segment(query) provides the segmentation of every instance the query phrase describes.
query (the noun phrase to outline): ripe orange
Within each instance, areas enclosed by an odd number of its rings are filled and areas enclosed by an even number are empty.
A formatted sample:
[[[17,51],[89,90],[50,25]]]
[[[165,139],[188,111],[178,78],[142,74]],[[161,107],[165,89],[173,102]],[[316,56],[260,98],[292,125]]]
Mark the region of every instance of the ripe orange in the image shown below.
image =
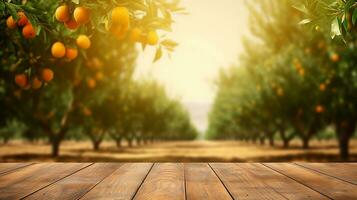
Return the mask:
[[[142,34],[140,37],[139,42],[143,44],[141,45],[146,45],[147,43],[147,36]]]
[[[87,85],[90,89],[94,89],[96,86],[96,81],[94,79],[90,78],[87,80]]]
[[[12,16],[9,16],[6,21],[7,27],[11,29],[15,29],[17,26],[16,22],[15,21]]]
[[[156,32],[154,31],[150,31],[147,36],[147,43],[150,45],[156,45],[158,42],[159,38]]]
[[[46,68],[42,70],[42,77],[43,81],[48,82],[50,82],[54,77],[54,73],[51,69],[47,68]]]
[[[330,61],[337,62],[340,60],[340,56],[336,53],[333,53],[330,58],[332,60]]]
[[[97,70],[101,69],[102,68],[104,64],[103,63],[98,57],[93,57],[95,58],[92,58],[91,62],[92,66],[91,64],[92,69]]]
[[[64,22],[64,25],[69,29],[74,30],[78,28],[79,24],[73,19],[69,19],[68,21]]]
[[[19,18],[17,22],[18,25],[20,26],[24,26],[28,23],[28,19],[25,14],[24,12],[19,12],[17,13]]]
[[[115,25],[120,25],[126,27],[128,27],[130,22],[129,11],[126,7],[117,7],[112,10],[111,17],[112,23]]]
[[[78,46],[79,47],[83,49],[88,49],[90,47],[91,43],[90,39],[85,35],[80,35],[76,40],[76,42]]]
[[[112,29],[112,32],[117,39],[121,40],[125,38],[127,34],[127,28],[124,28],[120,26],[118,27],[116,27]]]
[[[130,35],[130,39],[132,42],[136,42],[140,41],[140,39],[142,32],[140,28],[135,28],[131,31]]]
[[[315,109],[316,113],[323,113],[325,110],[323,106],[322,105],[318,105],[318,107],[317,105]]]
[[[101,72],[97,72],[95,76],[96,80],[100,81],[104,78],[104,74]]]
[[[89,108],[85,107],[83,109],[83,114],[86,116],[91,116],[92,114],[91,110]]]
[[[51,48],[51,52],[53,56],[53,57],[57,58],[61,58],[64,57],[66,53],[66,49],[63,43],[59,42],[55,42],[52,46]]]
[[[28,82],[27,76],[24,74],[18,74],[16,75],[15,76],[15,82],[19,87],[24,88],[27,86]]]
[[[36,36],[36,32],[33,26],[31,25],[33,24],[27,23],[29,24],[25,25],[22,31],[22,33],[24,37],[24,38],[29,39],[31,39],[35,37]]]
[[[34,89],[38,89],[42,87],[43,83],[36,77],[32,80],[32,88]]]
[[[326,90],[326,86],[323,82],[322,85],[321,83],[319,87],[320,91],[325,91]]]
[[[89,9],[88,9],[84,7],[78,7],[76,8],[75,9],[73,14],[75,21],[79,24],[84,24],[88,22],[89,22],[90,18],[90,13]]]
[[[75,48],[66,48],[66,58],[70,60],[71,60],[75,59],[78,55],[78,50]]]
[[[305,71],[304,68],[300,68],[302,69],[298,69],[300,70],[298,71],[300,75],[300,76],[304,76],[305,75]]]
[[[58,21],[63,22],[65,22],[69,20],[70,16],[69,9],[68,5],[64,4],[64,5],[58,7],[55,12],[55,17]]]
[[[282,96],[284,96],[284,92],[283,88],[280,88],[280,86],[277,90],[277,95],[281,97]]]

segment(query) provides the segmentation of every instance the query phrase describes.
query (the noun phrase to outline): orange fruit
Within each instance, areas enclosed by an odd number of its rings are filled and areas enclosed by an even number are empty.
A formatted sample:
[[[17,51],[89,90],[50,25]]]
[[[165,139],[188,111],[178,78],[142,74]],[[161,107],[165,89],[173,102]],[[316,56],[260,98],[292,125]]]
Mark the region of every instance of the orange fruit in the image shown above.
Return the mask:
[[[156,45],[158,42],[159,38],[156,32],[154,31],[150,31],[147,36],[147,43],[150,45]]]
[[[280,96],[284,96],[284,92],[283,88],[278,88],[277,91],[277,95]]]
[[[318,105],[318,107],[317,105],[315,109],[316,113],[323,113],[325,110],[323,106],[322,105]]]
[[[305,71],[304,68],[299,69],[298,71],[300,75],[300,76],[304,76],[305,75]]]
[[[69,9],[68,5],[65,4],[60,6],[56,9],[55,13],[55,17],[58,21],[62,22],[65,22],[69,20],[70,16]]]
[[[141,35],[139,41],[141,43],[143,44],[141,45],[146,45],[147,43],[147,36],[145,35]]]
[[[9,16],[6,21],[7,27],[11,29],[15,29],[17,26],[16,22],[15,21],[12,16]]]
[[[75,59],[78,55],[78,50],[75,48],[66,48],[66,58],[70,60],[71,60]]]
[[[96,80],[100,81],[101,80],[104,78],[104,74],[101,72],[97,72],[95,76]]]
[[[89,108],[85,107],[83,109],[83,114],[86,116],[91,116],[92,114],[91,110]]]
[[[51,69],[47,68],[46,68],[42,70],[42,77],[43,81],[48,82],[50,82],[54,77],[54,73]]]
[[[74,30],[78,28],[79,24],[73,19],[69,19],[68,21],[64,22],[64,25],[69,29]]]
[[[90,39],[85,35],[80,35],[76,40],[76,42],[78,46],[79,47],[83,49],[88,49],[90,47],[91,43]]]
[[[126,28],[122,28],[121,26],[114,28],[112,32],[113,32],[114,36],[118,39],[121,40],[125,38],[127,33],[127,29]]]
[[[103,63],[98,57],[95,57],[91,60],[92,64],[92,68],[98,70],[103,67],[104,64]]]
[[[111,17],[112,23],[115,25],[120,25],[126,27],[128,27],[130,22],[129,10],[125,7],[117,7],[112,10]]]
[[[130,34],[130,39],[132,42],[136,42],[140,41],[140,39],[142,32],[140,28],[136,28],[132,29],[132,30]]]
[[[51,48],[51,52],[53,56],[53,57],[57,58],[61,58],[64,57],[66,53],[66,49],[63,43],[59,42],[55,42],[52,46]]]
[[[19,12],[17,13],[19,18],[17,22],[18,25],[20,26],[24,26],[28,23],[28,19],[25,14],[24,12]]]
[[[27,86],[28,82],[27,76],[24,74],[18,74],[16,75],[15,76],[15,82],[19,87],[24,88]]]
[[[43,83],[36,77],[32,80],[32,88],[34,89],[38,89],[42,87]]]
[[[84,7],[78,7],[76,8],[75,9],[73,14],[75,21],[79,24],[84,24],[88,22],[89,22],[90,18],[90,13],[89,9],[88,9]]]
[[[87,80],[87,85],[90,89],[94,89],[96,86],[96,81],[94,79],[90,78]]]
[[[336,53],[333,53],[330,57],[331,61],[336,62],[338,62],[340,60],[340,56]]]
[[[322,85],[321,83],[319,87],[320,91],[325,91],[326,90],[326,86],[323,82]]]
[[[29,24],[25,25],[22,31],[22,33],[24,37],[24,38],[29,39],[31,39],[35,37],[36,36],[36,32],[32,25],[33,24],[27,23]]]

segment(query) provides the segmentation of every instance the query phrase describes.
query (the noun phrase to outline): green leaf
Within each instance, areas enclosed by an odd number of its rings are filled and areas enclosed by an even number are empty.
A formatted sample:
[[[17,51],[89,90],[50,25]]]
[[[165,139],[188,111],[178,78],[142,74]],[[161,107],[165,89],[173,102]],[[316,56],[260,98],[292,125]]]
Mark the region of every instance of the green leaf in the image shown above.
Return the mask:
[[[332,21],[331,26],[331,37],[332,39],[336,37],[334,36],[339,36],[341,35],[341,31],[340,30],[338,18],[337,17]]]
[[[352,21],[353,25],[355,25],[357,18],[357,9],[354,9],[352,16]]]
[[[310,23],[312,20],[310,19],[305,19],[301,21],[300,20],[299,25],[302,25]]]
[[[155,62],[159,60],[162,56],[162,47],[160,46],[161,47],[157,48],[154,60],[153,62]]]
[[[71,0],[73,3],[78,4],[79,4],[79,0]]]

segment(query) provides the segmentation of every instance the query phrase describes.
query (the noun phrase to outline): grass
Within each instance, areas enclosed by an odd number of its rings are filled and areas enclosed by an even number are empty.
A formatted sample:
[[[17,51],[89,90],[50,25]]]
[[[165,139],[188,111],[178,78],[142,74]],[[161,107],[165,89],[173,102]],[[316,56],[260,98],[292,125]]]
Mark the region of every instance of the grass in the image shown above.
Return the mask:
[[[190,141],[168,142],[159,142],[141,146],[127,147],[117,148],[113,142],[104,142],[99,151],[94,151],[89,141],[76,142],[72,141],[67,141],[62,144],[60,156],[57,158],[50,157],[50,145],[43,143],[39,143],[33,144],[21,141],[13,141],[6,145],[0,145],[0,162],[51,162],[55,161],[60,162],[116,162],[120,161],[131,162],[152,162],[156,161],[161,162],[281,162],[304,161],[322,162],[339,161],[338,148],[335,140],[320,142],[312,140],[310,149],[306,150],[301,149],[300,141],[292,141],[290,149],[283,149],[278,141],[276,147],[270,147],[267,145],[254,144],[245,142],[229,141]],[[349,161],[357,161],[357,140],[353,140],[350,145],[351,157]]]

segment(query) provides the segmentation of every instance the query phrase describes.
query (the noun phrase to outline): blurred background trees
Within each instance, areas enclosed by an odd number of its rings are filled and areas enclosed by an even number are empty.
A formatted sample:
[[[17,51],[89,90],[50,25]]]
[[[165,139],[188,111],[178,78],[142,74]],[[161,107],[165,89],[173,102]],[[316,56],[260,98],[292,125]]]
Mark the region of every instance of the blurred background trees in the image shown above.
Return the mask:
[[[325,29],[316,24],[312,26],[302,26],[313,21],[305,19],[306,13],[300,11],[312,6],[312,1],[308,1],[305,8],[297,7],[295,2],[285,0],[283,1],[264,0],[248,2],[251,36],[245,40],[245,53],[241,56],[239,66],[232,66],[230,70],[222,71],[217,80],[217,87],[218,91],[213,108],[210,114],[210,126],[208,132],[208,138],[225,139],[229,138],[254,140],[268,138],[271,145],[274,145],[274,138],[280,138],[287,149],[289,141],[295,137],[301,139],[303,148],[308,148],[310,139],[318,136],[322,137],[321,133],[326,127],[333,126],[339,143],[341,158],[348,158],[348,142],[355,132],[356,124],[356,66],[356,44],[353,38],[355,33],[350,32],[346,41],[343,37],[332,39],[330,29]],[[353,26],[352,17],[345,18],[351,30]],[[331,22],[325,22],[325,27],[330,27]],[[341,32],[345,27],[341,25]],[[316,10],[324,10],[320,8]]]

